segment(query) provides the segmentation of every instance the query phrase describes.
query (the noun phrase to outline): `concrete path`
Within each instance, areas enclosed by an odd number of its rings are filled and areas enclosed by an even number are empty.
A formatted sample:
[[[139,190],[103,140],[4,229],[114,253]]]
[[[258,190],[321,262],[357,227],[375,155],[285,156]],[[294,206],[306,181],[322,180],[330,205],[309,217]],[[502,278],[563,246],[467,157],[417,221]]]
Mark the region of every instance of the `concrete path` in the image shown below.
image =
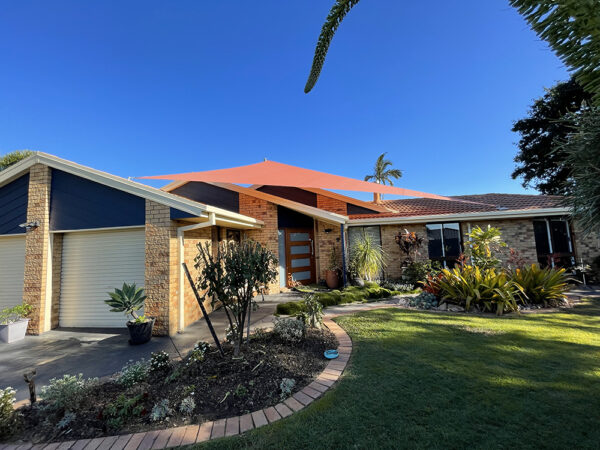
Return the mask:
[[[212,343],[212,336],[203,318],[172,337],[154,337],[149,343],[139,346],[129,346],[127,330],[106,330],[56,329],[38,336],[28,336],[22,341],[9,344],[0,343],[0,389],[10,386],[17,390],[16,401],[28,398],[28,388],[22,377],[24,373],[33,369],[37,370],[36,385],[40,387],[47,384],[51,378],[60,377],[65,374],[77,374],[82,373],[84,377],[104,377],[116,373],[130,360],[148,359],[152,352],[164,350],[174,358],[185,356],[194,346],[200,340]],[[272,321],[277,303],[300,299],[297,293],[288,293],[265,296],[265,301],[258,299],[259,309],[251,314],[251,328],[268,326]],[[223,341],[228,324],[224,311],[219,310],[212,313],[210,317],[219,338]]]

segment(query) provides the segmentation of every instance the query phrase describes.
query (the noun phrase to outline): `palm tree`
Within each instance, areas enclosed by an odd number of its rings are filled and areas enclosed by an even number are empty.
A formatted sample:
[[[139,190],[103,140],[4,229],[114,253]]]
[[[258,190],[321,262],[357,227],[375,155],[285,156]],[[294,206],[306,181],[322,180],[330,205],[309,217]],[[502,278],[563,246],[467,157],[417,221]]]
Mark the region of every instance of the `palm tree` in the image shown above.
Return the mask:
[[[393,183],[392,179],[397,179],[402,177],[402,173],[401,170],[391,168],[392,162],[384,157],[388,152],[381,154],[377,159],[374,168],[373,174],[365,176],[364,181],[373,181],[379,184],[388,184],[393,187]],[[379,204],[382,197],[381,193],[374,193],[374,202]]]
[[[567,1],[539,0],[508,0],[509,4],[519,12],[538,36],[547,42],[561,60],[573,71],[578,82],[588,91],[594,94],[594,103],[600,106],[600,53],[597,49],[597,41],[600,37],[600,15],[597,0],[571,0]],[[317,43],[310,73],[304,91],[306,93],[310,92],[318,80],[332,39],[342,21],[352,8],[358,4],[360,0],[336,0],[329,13],[323,26]]]

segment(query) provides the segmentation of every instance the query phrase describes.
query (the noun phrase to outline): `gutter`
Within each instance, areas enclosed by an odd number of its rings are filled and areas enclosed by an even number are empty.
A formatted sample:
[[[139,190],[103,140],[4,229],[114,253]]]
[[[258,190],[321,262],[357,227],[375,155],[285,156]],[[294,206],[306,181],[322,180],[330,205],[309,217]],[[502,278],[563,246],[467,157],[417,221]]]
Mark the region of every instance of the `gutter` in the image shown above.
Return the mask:
[[[355,219],[351,219],[347,222],[348,226],[383,225],[397,225],[434,222],[455,221],[472,221],[492,219],[515,219],[524,218],[543,217],[551,215],[566,215],[571,213],[570,208],[542,208],[544,209],[527,210],[493,211],[487,212],[450,214],[442,214],[415,216],[399,216],[379,218]]]
[[[180,227],[177,228],[178,252],[178,274],[179,278],[178,283],[178,299],[179,309],[178,332],[182,332],[184,328],[184,315],[185,311],[184,304],[184,271],[182,265],[184,261],[184,232],[214,226],[216,225],[216,215],[214,212],[210,212],[208,222],[204,222]]]

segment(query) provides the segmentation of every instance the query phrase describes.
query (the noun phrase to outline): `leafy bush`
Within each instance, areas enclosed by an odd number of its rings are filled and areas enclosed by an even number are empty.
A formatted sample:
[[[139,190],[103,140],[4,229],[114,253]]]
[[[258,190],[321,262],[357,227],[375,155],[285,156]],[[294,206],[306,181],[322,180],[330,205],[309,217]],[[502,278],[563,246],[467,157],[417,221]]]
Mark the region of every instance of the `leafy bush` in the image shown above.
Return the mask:
[[[486,229],[476,226],[466,235],[470,238],[466,247],[466,253],[471,259],[473,265],[477,266],[481,269],[485,270],[498,267],[500,262],[496,255],[501,249],[508,245],[502,240],[500,229],[488,225]]]
[[[508,310],[517,311],[518,294],[523,292],[522,288],[510,278],[506,272],[493,269],[483,270],[476,266],[465,265],[451,270],[443,269],[437,283],[440,295],[443,299],[463,305],[467,311],[475,304],[480,304],[483,308],[491,311],[495,310],[498,315]]]
[[[281,395],[280,396],[281,400],[285,400],[286,398],[290,396],[297,382],[293,379],[287,378],[283,378],[280,384]]]
[[[170,357],[168,353],[164,351],[155,352],[151,353],[151,357],[149,367],[149,372],[153,373],[166,371],[170,366]]]
[[[381,287],[393,292],[402,293],[411,293],[416,289],[411,283],[396,282],[388,280],[381,283]]]
[[[110,306],[112,312],[123,312],[126,316],[129,315],[138,323],[138,317],[137,312],[143,308],[146,297],[143,288],[137,288],[135,283],[130,284],[124,283],[121,289],[115,288],[114,292],[107,293],[111,298],[103,301]]]
[[[147,363],[144,359],[134,362],[131,360],[122,368],[116,381],[127,388],[129,388],[139,383],[146,381],[148,376],[149,367]]]
[[[426,261],[426,262],[419,261],[415,261],[406,267],[403,272],[403,277],[406,277],[407,281],[414,286],[418,286],[422,283],[426,281],[428,275],[430,274],[434,275],[434,274],[438,273],[441,268],[439,262]]]
[[[291,318],[276,318],[274,325],[274,333],[284,340],[290,342],[294,343],[299,342],[303,339],[305,331],[305,327],[303,322],[299,320]]]
[[[205,297],[211,298],[214,306],[220,302],[227,316],[229,322],[234,325],[231,329],[235,357],[239,354],[242,344],[246,320],[251,307],[256,304],[253,299],[254,294],[277,278],[277,260],[272,252],[258,243],[250,240],[245,240],[240,243],[232,242],[221,243],[215,248],[209,243],[197,245],[198,253],[195,259],[195,266],[199,273],[198,291],[205,291]]]
[[[193,395],[189,395],[182,400],[179,407],[179,410],[182,414],[190,416],[193,414],[196,407],[196,404]]]
[[[128,397],[124,394],[120,394],[115,401],[108,404],[103,411],[103,416],[106,420],[108,427],[114,430],[118,430],[127,422],[128,418],[132,416],[139,417],[144,413],[143,394],[139,394],[132,397]]]
[[[320,328],[322,324],[323,320],[323,316],[322,311],[323,307],[321,303],[317,300],[314,294],[306,294],[303,299],[305,310],[306,311],[301,313],[297,316],[303,321],[304,325],[310,328]]]
[[[187,359],[187,364],[198,362],[202,362],[204,360],[206,352],[210,349],[210,345],[206,342],[200,341],[194,345],[194,349],[189,352]]]
[[[282,315],[296,315],[304,311],[305,306],[303,302],[299,301],[289,301],[291,302],[282,303],[278,304],[276,308],[276,313]]]
[[[25,303],[7,308],[0,311],[0,325],[4,325],[16,322],[26,317],[33,311],[33,307],[30,304]]]
[[[425,309],[427,310],[438,306],[438,301],[435,295],[427,292],[423,292],[418,295],[409,299],[409,306],[416,307],[421,309]]]
[[[10,387],[4,389],[0,389],[0,437],[6,437],[11,434],[16,417],[13,405],[15,401],[15,395],[16,391]]]
[[[544,304],[544,306],[553,305],[557,305],[565,301],[566,297],[565,293],[568,289],[568,283],[570,279],[567,275],[564,269],[546,268],[542,269],[536,263],[528,267],[518,268],[511,272],[511,279],[521,287],[524,291],[517,293],[523,303]]]
[[[98,384],[98,378],[84,379],[82,374],[75,376],[66,374],[61,378],[54,378],[50,380],[49,385],[42,387],[40,391],[41,396],[51,409],[63,409],[67,411],[75,410],[83,403],[90,388]]]
[[[443,276],[442,272],[433,274],[429,273],[426,277],[425,281],[421,283],[424,291],[432,294],[436,296],[436,297],[440,296],[440,290],[441,288],[439,282]]]
[[[170,408],[168,399],[163,399],[154,405],[151,412],[150,417],[152,421],[158,421],[162,420],[166,418],[173,413],[171,408]]]

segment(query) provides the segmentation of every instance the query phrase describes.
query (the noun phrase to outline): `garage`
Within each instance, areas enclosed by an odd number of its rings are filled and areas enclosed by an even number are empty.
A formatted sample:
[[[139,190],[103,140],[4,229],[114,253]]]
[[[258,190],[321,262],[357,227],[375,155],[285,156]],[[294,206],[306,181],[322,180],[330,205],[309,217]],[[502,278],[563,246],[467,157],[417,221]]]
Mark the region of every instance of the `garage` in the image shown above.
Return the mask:
[[[17,305],[22,304],[23,295],[25,256],[25,235],[20,236],[0,236],[0,310]]]
[[[127,319],[123,314],[112,312],[104,302],[108,297],[107,292],[113,291],[115,287],[121,287],[124,282],[131,283],[135,282],[138,287],[144,287],[145,271],[145,237],[144,228],[135,228],[104,231],[84,232],[68,232],[63,235],[61,279],[60,288],[59,327],[98,328],[124,328]]]

